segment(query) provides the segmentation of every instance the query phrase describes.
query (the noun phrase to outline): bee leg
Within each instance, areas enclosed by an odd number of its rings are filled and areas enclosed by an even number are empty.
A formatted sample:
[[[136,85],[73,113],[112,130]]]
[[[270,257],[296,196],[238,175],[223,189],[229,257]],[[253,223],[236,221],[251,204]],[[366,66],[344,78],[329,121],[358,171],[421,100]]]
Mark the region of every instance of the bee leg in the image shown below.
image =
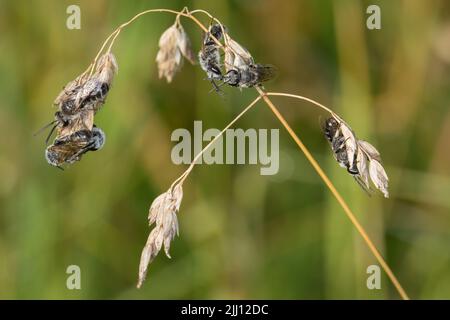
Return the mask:
[[[212,79],[210,80],[213,86],[213,88],[208,92],[210,93],[214,91],[220,95],[223,95],[223,91],[220,88],[221,85],[223,85],[223,84],[219,85],[217,85],[217,83]]]
[[[61,170],[64,171],[64,168],[58,165],[56,167]]]

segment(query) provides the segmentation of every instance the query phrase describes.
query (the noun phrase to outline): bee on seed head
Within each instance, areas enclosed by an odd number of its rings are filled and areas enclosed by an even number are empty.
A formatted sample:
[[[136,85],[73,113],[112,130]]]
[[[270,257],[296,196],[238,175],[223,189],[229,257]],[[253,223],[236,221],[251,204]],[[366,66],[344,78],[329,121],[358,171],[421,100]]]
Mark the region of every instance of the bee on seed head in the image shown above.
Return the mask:
[[[255,64],[250,64],[247,66],[236,68],[230,69],[223,78],[223,82],[231,86],[244,88],[248,88],[256,86],[264,82],[272,79],[276,76],[277,72],[277,68],[271,65]]]
[[[333,117],[329,117],[323,125],[324,134],[329,142],[335,158],[339,165],[347,170],[353,177],[363,190],[369,195],[371,195],[371,190],[367,181],[366,172],[360,172],[358,164],[361,159],[358,159],[358,152],[352,149],[351,143],[347,143],[350,138],[346,138],[342,131],[341,124]]]
[[[76,125],[71,123],[85,117],[82,113],[93,111],[93,115],[104,105],[106,98],[111,86],[114,76],[117,72],[118,68],[114,55],[110,52],[100,57],[97,62],[96,72],[88,77],[83,74],[67,84],[55,99],[54,104],[57,109],[55,115],[54,126],[51,131],[49,137],[45,140],[47,141],[56,128],[66,127],[72,127],[71,131],[77,131]],[[93,128],[91,123],[88,129]]]
[[[323,128],[324,134],[331,146],[334,155],[336,160],[341,167],[346,168],[349,173],[353,175],[358,175],[359,173],[356,164],[356,153],[354,154],[354,158],[350,163],[348,155],[346,144],[346,140],[343,135],[339,123],[335,118],[331,117],[324,122]]]
[[[219,41],[221,40],[223,36],[222,28],[219,24],[215,24],[210,26],[208,32],[204,36],[202,43],[202,47],[198,55],[200,65],[207,75],[207,77],[211,82],[216,90],[218,92],[218,87],[214,80],[222,80],[223,77],[221,69],[219,46],[215,41],[214,38]]]
[[[46,148],[45,155],[47,162],[52,165],[61,168],[61,164],[67,163],[71,164],[81,159],[82,155],[89,151],[95,151],[100,149],[103,147],[106,138],[104,133],[101,129],[94,126],[92,131],[86,130],[80,130],[63,137],[55,139],[54,143]]]
[[[58,115],[56,120],[66,123],[73,119],[82,110],[91,109],[96,113],[104,103],[108,92],[109,92],[110,85],[106,82],[102,82],[95,78],[92,78],[77,85],[77,79],[67,85],[56,99],[54,103],[58,110],[57,111]]]

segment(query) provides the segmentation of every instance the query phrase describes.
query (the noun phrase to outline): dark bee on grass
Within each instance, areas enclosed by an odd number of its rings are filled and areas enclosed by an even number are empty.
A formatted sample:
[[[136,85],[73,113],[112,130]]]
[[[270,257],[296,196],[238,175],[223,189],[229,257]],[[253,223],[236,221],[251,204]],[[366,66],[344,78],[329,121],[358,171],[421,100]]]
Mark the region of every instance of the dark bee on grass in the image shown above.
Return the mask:
[[[232,69],[227,72],[223,78],[223,82],[231,86],[243,88],[250,88],[259,85],[263,82],[273,79],[277,73],[277,68],[271,65],[255,64],[251,64],[244,67]]]
[[[93,127],[92,131],[86,130],[80,130],[63,137],[55,139],[54,143],[46,148],[45,155],[47,162],[51,165],[62,169],[61,165],[66,163],[71,164],[81,159],[82,155],[90,151],[95,151],[100,149],[103,147],[106,138],[104,132],[99,128]]]
[[[368,173],[366,156],[362,152],[360,142],[355,137],[349,136],[348,132],[350,131],[349,127],[342,127],[343,125],[333,117],[329,117],[324,123],[323,128],[324,134],[329,142],[335,158],[339,165],[347,170],[353,177],[365,192],[370,195],[371,191],[368,181]],[[369,143],[363,142],[367,145]]]
[[[346,139],[342,133],[339,122],[335,118],[331,117],[324,122],[323,128],[324,134],[331,146],[334,155],[336,160],[340,166],[347,169],[348,173],[355,175],[359,174],[356,164],[356,152],[354,155],[354,159],[351,161],[349,161],[346,143]]]
[[[93,117],[98,110],[104,105],[108,92],[109,93],[113,78],[118,69],[117,63],[112,53],[106,53],[98,59],[96,70],[92,75],[84,73],[66,85],[55,99],[54,105],[57,109],[54,115],[54,120],[39,131],[38,133],[51,126],[52,127],[45,141],[47,145],[53,133],[56,129],[57,135],[57,139],[83,129],[92,130],[93,124]]]
[[[55,114],[55,121],[61,125],[67,125],[74,118],[76,118],[80,111],[84,109],[91,109],[96,113],[105,102],[110,86],[107,82],[102,82],[94,78],[88,80],[81,84],[77,84],[77,80],[73,81],[75,83],[70,83],[67,85],[56,99],[54,103],[58,110]]]
[[[219,46],[214,39],[214,38],[219,41],[222,39],[223,35],[222,29],[219,24],[215,24],[210,26],[208,32],[204,34],[204,37],[202,43],[202,47],[198,55],[200,65],[207,75],[207,79],[211,81],[216,91],[219,91],[219,88],[215,81],[216,80],[222,81],[223,75],[220,67],[221,65],[220,60],[221,58],[219,50]]]

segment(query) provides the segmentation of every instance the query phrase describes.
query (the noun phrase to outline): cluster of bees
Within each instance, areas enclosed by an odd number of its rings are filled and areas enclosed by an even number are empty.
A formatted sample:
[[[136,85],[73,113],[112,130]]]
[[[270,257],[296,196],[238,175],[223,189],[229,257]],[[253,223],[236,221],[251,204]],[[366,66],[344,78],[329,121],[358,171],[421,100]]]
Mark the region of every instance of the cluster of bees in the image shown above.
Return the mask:
[[[83,155],[90,151],[95,151],[101,149],[105,142],[105,133],[94,124],[94,116],[104,104],[114,76],[118,69],[115,57],[109,52],[99,58],[95,68],[95,72],[91,72],[87,77],[85,73],[67,84],[56,98],[54,104],[57,109],[54,116],[54,120],[46,127],[53,126],[46,140],[46,145],[55,131],[56,135],[52,144],[45,149],[45,158],[50,165],[60,168],[65,164],[71,164],[80,160]],[[228,35],[226,28],[218,24],[210,25],[208,32],[204,35],[201,49],[198,55],[201,68],[205,71],[215,90],[219,92],[219,86],[224,84],[241,88],[248,88],[260,85],[263,82],[271,79],[277,74],[274,66],[255,63],[249,52],[241,46]],[[224,61],[222,64],[220,51],[221,47],[224,51]],[[224,46],[220,43],[224,39]]]
[[[61,169],[63,164],[67,163],[70,164],[80,160],[85,153],[98,150],[102,148],[105,142],[105,135],[103,131],[94,124],[94,117],[97,111],[104,105],[106,97],[110,89],[113,77],[117,70],[117,64],[114,57],[110,52],[101,57],[98,61],[95,73],[91,76],[87,76],[83,75],[67,84],[55,100],[54,104],[57,109],[54,116],[54,121],[49,124],[53,126],[46,140],[46,144],[56,130],[56,136],[52,144],[47,147],[45,151],[45,156],[48,163]]]
[[[275,77],[277,70],[273,65],[259,64],[255,63],[250,53],[231,38],[227,33],[227,28],[218,24],[210,25],[208,32],[204,36],[201,49],[198,55],[201,68],[205,71],[207,77],[213,85],[215,90],[219,92],[219,86],[216,81],[235,87],[244,88],[248,88],[256,86]],[[224,63],[221,62],[220,41],[225,38],[224,52],[225,51]],[[224,73],[221,67],[224,67],[225,71]]]

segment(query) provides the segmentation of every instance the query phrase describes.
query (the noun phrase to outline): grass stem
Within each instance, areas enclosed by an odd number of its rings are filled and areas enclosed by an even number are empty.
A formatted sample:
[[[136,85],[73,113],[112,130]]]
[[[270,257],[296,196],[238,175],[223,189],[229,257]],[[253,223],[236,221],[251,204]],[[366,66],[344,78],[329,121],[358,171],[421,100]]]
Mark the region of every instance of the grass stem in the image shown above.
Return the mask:
[[[264,101],[282,124],[304,154],[315,170],[322,179],[326,185],[338,202],[369,248],[383,269],[386,273],[403,300],[409,300],[408,296],[389,266],[384,259],[374,244],[365,230],[347,204],[323,170],[304,144],[290,126],[286,120],[269,98],[267,93],[257,86],[256,89]],[[299,96],[298,97],[304,98],[302,99],[317,104],[313,100]],[[321,105],[320,105],[328,111],[332,112],[331,110]],[[282,95],[273,93],[270,95]],[[295,95],[286,95],[290,97]]]

